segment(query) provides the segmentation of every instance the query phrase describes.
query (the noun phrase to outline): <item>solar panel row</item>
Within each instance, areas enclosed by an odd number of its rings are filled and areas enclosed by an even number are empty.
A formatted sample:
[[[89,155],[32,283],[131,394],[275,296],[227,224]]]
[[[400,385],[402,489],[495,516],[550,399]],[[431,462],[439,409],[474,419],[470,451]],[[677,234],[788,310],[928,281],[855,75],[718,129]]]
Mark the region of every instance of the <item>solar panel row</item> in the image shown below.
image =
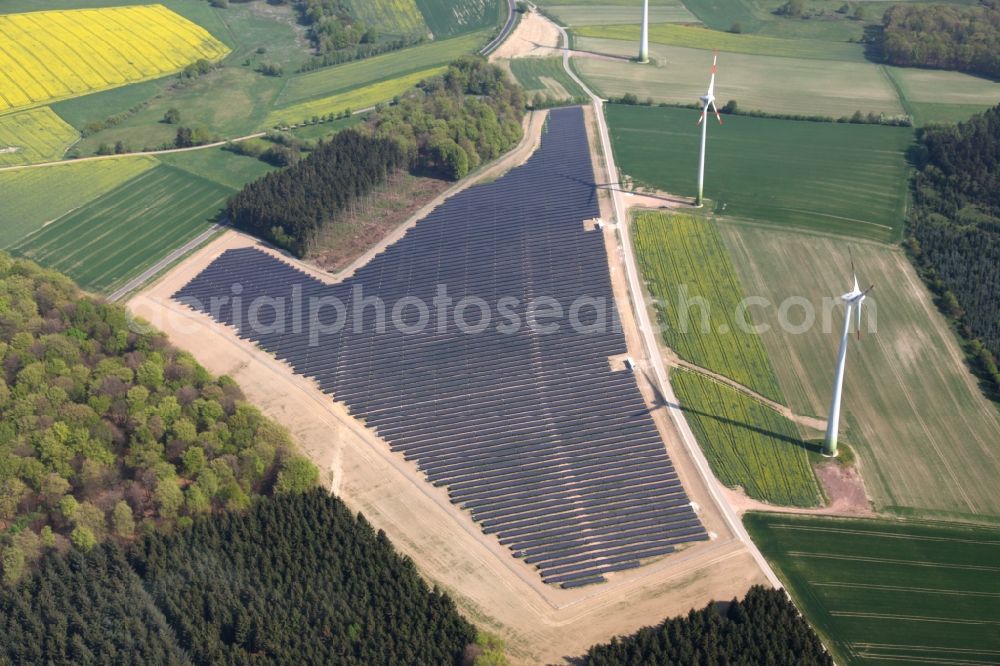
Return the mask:
[[[640,559],[669,554],[678,544],[705,538],[631,374],[609,369],[608,357],[627,351],[618,323],[601,233],[584,230],[583,221],[599,215],[582,113],[579,108],[551,111],[540,149],[524,164],[491,183],[479,185],[451,197],[347,281],[328,286],[284,262],[254,249],[228,250],[174,296],[230,326],[316,382],[418,467],[430,482],[447,487],[451,498],[520,557],[539,568],[544,581],[570,588],[604,580],[603,574],[638,566]]]

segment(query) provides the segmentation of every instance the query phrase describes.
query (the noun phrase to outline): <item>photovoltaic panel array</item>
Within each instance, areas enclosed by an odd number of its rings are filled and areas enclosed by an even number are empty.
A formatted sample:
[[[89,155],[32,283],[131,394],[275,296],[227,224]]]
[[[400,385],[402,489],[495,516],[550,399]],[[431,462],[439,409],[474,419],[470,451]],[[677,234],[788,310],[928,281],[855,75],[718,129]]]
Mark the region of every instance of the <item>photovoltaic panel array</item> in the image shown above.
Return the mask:
[[[539,148],[527,162],[494,182],[478,185],[452,196],[346,281],[331,286],[268,254],[251,248],[226,251],[173,297],[228,325],[315,381],[419,468],[433,484],[446,486],[451,498],[519,557],[538,567],[545,582],[571,587],[604,581],[603,574],[637,566],[642,559],[668,554],[679,544],[708,538],[685,493],[631,373],[611,370],[608,357],[627,352],[613,297],[602,233],[584,228],[583,221],[599,215],[582,110],[552,110]]]

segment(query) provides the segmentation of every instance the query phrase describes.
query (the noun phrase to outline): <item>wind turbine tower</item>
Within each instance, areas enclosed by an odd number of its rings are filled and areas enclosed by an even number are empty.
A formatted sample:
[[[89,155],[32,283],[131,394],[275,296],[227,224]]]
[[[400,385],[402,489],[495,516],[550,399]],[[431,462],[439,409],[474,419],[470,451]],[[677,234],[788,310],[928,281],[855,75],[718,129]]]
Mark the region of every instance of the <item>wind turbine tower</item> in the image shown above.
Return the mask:
[[[698,192],[696,202],[696,207],[701,207],[703,203],[703,192],[705,157],[707,133],[707,115],[710,105],[720,125],[722,124],[721,117],[715,103],[714,86],[717,69],[717,52],[713,57],[713,61],[709,86],[707,92],[699,98],[702,104],[702,110],[698,122],[701,126],[701,135],[698,180]]]
[[[843,383],[851,317],[856,307],[856,330],[860,341],[861,315],[861,307],[868,293],[874,288],[874,284],[864,291],[860,291],[852,257],[851,262],[853,277],[853,287],[850,292],[843,294],[840,298],[846,303],[845,315],[840,344],[833,388],[833,394],[824,444],[823,455],[829,457],[835,457],[837,453],[837,443]]]
[[[641,63],[648,63],[648,28],[649,6],[649,0],[643,0],[643,12],[641,28],[641,37],[638,61]]]

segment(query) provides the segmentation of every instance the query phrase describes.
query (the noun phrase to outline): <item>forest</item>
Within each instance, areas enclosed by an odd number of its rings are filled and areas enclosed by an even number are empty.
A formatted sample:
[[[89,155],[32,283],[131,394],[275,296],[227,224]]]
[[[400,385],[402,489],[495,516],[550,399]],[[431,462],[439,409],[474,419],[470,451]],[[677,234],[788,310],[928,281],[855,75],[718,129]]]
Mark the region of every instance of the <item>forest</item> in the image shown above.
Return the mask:
[[[322,225],[334,223],[338,216],[350,203],[385,182],[390,173],[405,166],[404,154],[399,145],[391,140],[371,137],[354,129],[340,131],[330,141],[322,141],[303,159],[283,170],[272,172],[248,184],[228,201],[227,212],[230,222],[236,227],[267,240],[300,256],[306,253],[314,234]]]
[[[449,596],[427,587],[408,558],[397,554],[383,532],[374,530],[361,515],[354,517],[341,501],[316,488],[309,492],[256,498],[246,511],[227,511],[198,517],[192,524],[169,533],[150,533],[127,547],[110,541],[89,551],[47,552],[38,570],[14,588],[0,593],[0,663],[31,664],[155,663],[160,664],[284,664],[299,663],[372,664],[458,664],[475,637],[475,628],[460,616]]]
[[[311,463],[297,455],[287,433],[246,402],[238,386],[229,377],[214,378],[187,353],[170,346],[164,335],[130,319],[125,308],[84,297],[67,277],[0,253],[0,572],[5,583],[15,584],[45,551],[90,550],[107,538],[125,543],[159,526],[189,525],[195,517],[221,509],[248,507],[254,495],[280,490],[302,490],[316,485],[317,473]]]
[[[522,89],[507,78],[503,70],[477,57],[467,57],[452,63],[443,75],[426,80],[391,105],[373,112],[365,125],[339,132],[331,140],[318,143],[309,155],[286,169],[267,174],[232,197],[226,207],[231,224],[302,257],[308,253],[320,228],[336,224],[351,204],[386,182],[391,173],[401,169],[456,181],[484,162],[494,159],[514,146],[521,139],[524,102]]]
[[[637,666],[649,664],[675,664],[689,666],[792,664],[800,666],[833,665],[833,661],[818,638],[782,590],[753,586],[741,601],[734,599],[721,611],[714,602],[699,610],[691,610],[688,615],[672,618],[655,627],[646,627],[629,636],[613,638],[610,643],[591,647],[587,654],[588,666]]]
[[[929,126],[918,131],[918,168],[912,180],[913,204],[908,214],[907,245],[922,276],[936,295],[944,313],[956,322],[976,367],[996,392],[1000,392],[1000,374],[996,360],[1000,355],[1000,196],[1000,109],[1000,105],[957,125]]]
[[[452,63],[443,75],[426,80],[396,101],[393,106],[381,110],[370,118],[369,124],[374,136],[394,140],[401,146],[412,168],[418,171],[434,172],[450,180],[461,179],[481,164],[496,158],[514,146],[521,138],[525,100],[522,88],[508,78],[503,70],[479,57],[467,56]]]
[[[1000,78],[1000,0],[981,0],[978,5],[968,6],[953,4],[898,4],[890,7],[884,14],[880,47],[885,60],[890,64],[902,66],[915,66],[960,71],[987,76],[995,79]]]

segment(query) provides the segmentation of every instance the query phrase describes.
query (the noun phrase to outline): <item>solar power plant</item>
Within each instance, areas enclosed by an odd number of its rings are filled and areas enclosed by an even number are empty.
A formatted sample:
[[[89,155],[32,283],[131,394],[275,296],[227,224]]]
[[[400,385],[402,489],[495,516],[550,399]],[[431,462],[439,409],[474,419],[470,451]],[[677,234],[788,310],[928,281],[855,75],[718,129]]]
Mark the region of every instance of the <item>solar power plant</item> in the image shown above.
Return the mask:
[[[570,587],[605,581],[603,574],[638,566],[641,560],[670,553],[678,544],[706,539],[631,373],[610,369],[608,357],[627,352],[613,298],[602,232],[584,229],[583,221],[599,215],[582,110],[573,108],[551,111],[540,147],[526,163],[493,182],[479,185],[452,196],[348,280],[329,286],[269,254],[250,248],[227,250],[173,297],[223,322],[317,383],[405,457],[414,461],[432,484],[446,486],[453,502],[470,511],[483,529],[539,570],[544,582]],[[445,309],[433,301],[443,287],[455,302]],[[386,307],[381,327],[377,306],[362,299],[380,298]],[[549,317],[555,302],[564,308],[564,318]],[[481,298],[480,304],[459,308],[465,297]],[[571,325],[572,305],[579,304],[577,326]],[[467,327],[456,323],[461,308]]]

